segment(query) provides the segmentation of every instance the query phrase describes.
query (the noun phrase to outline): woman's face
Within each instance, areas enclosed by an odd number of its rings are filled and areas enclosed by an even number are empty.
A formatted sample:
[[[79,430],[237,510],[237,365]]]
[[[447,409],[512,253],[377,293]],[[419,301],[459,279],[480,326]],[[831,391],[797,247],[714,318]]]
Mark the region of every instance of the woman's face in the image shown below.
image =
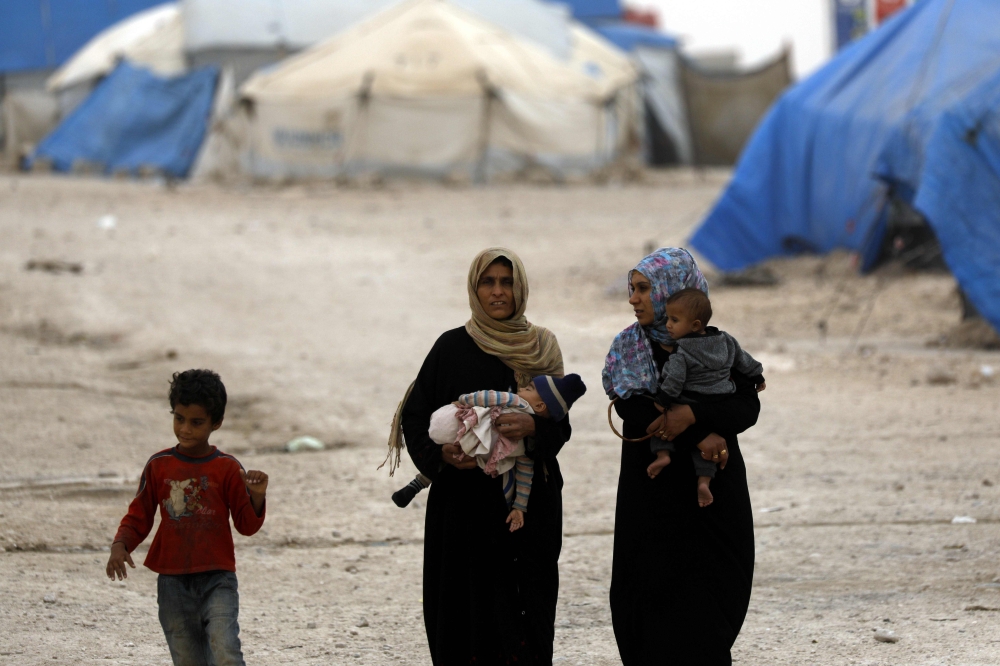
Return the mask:
[[[638,323],[642,326],[647,326],[652,324],[655,317],[653,305],[651,298],[651,292],[652,286],[650,281],[641,273],[637,271],[632,271],[630,275],[630,288],[631,294],[628,302],[632,305]]]
[[[477,295],[484,311],[492,318],[498,320],[504,320],[510,318],[515,310],[515,304],[513,292],[514,284],[512,268],[498,262],[490,265],[479,279],[477,287]]]

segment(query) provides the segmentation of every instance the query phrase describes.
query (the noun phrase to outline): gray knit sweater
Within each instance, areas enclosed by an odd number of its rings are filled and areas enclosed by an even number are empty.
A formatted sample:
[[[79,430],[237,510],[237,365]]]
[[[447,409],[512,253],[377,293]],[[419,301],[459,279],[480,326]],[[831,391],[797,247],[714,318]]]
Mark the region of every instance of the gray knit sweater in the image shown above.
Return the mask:
[[[691,334],[676,341],[677,347],[664,365],[661,375],[661,402],[666,398],[672,401],[687,402],[682,395],[682,391],[717,395],[733,393],[737,389],[730,377],[731,371],[735,370],[749,377],[756,384],[763,383],[763,366],[740,347],[739,343],[729,334],[714,327],[707,327],[705,334]]]

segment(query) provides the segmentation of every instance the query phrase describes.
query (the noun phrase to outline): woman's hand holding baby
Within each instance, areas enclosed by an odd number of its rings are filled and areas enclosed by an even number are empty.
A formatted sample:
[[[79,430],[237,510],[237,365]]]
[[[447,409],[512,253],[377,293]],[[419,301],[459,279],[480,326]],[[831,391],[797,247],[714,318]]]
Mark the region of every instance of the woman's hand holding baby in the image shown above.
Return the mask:
[[[658,417],[647,427],[646,432],[667,441],[671,441],[686,430],[689,426],[695,423],[695,415],[689,405],[673,404],[665,413]],[[663,412],[663,407],[657,404],[656,408]]]
[[[502,414],[495,419],[494,424],[498,429],[498,432],[508,439],[512,441],[535,435],[535,419],[529,414],[512,412]]]
[[[701,453],[702,458],[719,464],[720,469],[724,469],[727,463],[729,456],[728,448],[725,439],[716,433],[711,433],[697,445]]]
[[[442,461],[455,467],[462,470],[476,468],[478,465],[475,458],[470,456],[466,456],[460,445],[456,443],[451,444],[446,444],[441,446]]]

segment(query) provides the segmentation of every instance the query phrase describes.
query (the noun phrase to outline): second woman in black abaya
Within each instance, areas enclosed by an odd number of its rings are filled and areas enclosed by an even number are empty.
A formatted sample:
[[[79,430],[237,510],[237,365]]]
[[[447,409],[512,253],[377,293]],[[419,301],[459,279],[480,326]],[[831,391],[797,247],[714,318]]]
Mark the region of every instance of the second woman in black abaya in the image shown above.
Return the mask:
[[[720,666],[732,664],[730,651],[745,618],[750,598],[754,559],[753,523],[745,468],[736,435],[754,424],[760,407],[753,385],[736,376],[737,393],[722,402],[690,406],[696,422],[674,441],[678,449],[671,462],[654,480],[645,471],[654,458],[647,443],[623,442],[616,512],[614,554],[610,597],[613,626],[624,666],[676,665],[681,666]],[[707,284],[687,251],[671,247],[659,250],[642,261],[630,275],[630,281],[641,282],[650,293],[632,297],[638,322],[618,335],[605,363],[604,385],[624,423],[623,435],[630,440],[645,437],[649,425],[661,417],[649,396],[655,393],[659,372],[668,356],[662,345],[671,343],[663,325],[666,298],[675,291],[690,287],[707,291]],[[729,455],[724,468],[719,470],[711,486],[715,500],[709,507],[698,507],[695,470],[687,452],[714,432],[726,439],[708,438]]]

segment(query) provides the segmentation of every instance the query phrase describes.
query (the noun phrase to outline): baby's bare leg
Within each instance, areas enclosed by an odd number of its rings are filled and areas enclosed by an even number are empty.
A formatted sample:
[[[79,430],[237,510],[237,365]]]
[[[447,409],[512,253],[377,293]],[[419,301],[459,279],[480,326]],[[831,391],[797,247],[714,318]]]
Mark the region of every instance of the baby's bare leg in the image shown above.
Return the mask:
[[[700,507],[705,507],[713,503],[714,499],[712,492],[711,494],[710,485],[711,477],[705,476],[698,476],[698,501]]]
[[[510,524],[510,531],[513,532],[524,526],[524,513],[518,509],[512,509],[506,521],[506,523]]]
[[[659,450],[655,452],[657,456],[656,460],[648,466],[647,471],[649,478],[653,479],[668,465],[671,463],[670,452],[665,450]]]

